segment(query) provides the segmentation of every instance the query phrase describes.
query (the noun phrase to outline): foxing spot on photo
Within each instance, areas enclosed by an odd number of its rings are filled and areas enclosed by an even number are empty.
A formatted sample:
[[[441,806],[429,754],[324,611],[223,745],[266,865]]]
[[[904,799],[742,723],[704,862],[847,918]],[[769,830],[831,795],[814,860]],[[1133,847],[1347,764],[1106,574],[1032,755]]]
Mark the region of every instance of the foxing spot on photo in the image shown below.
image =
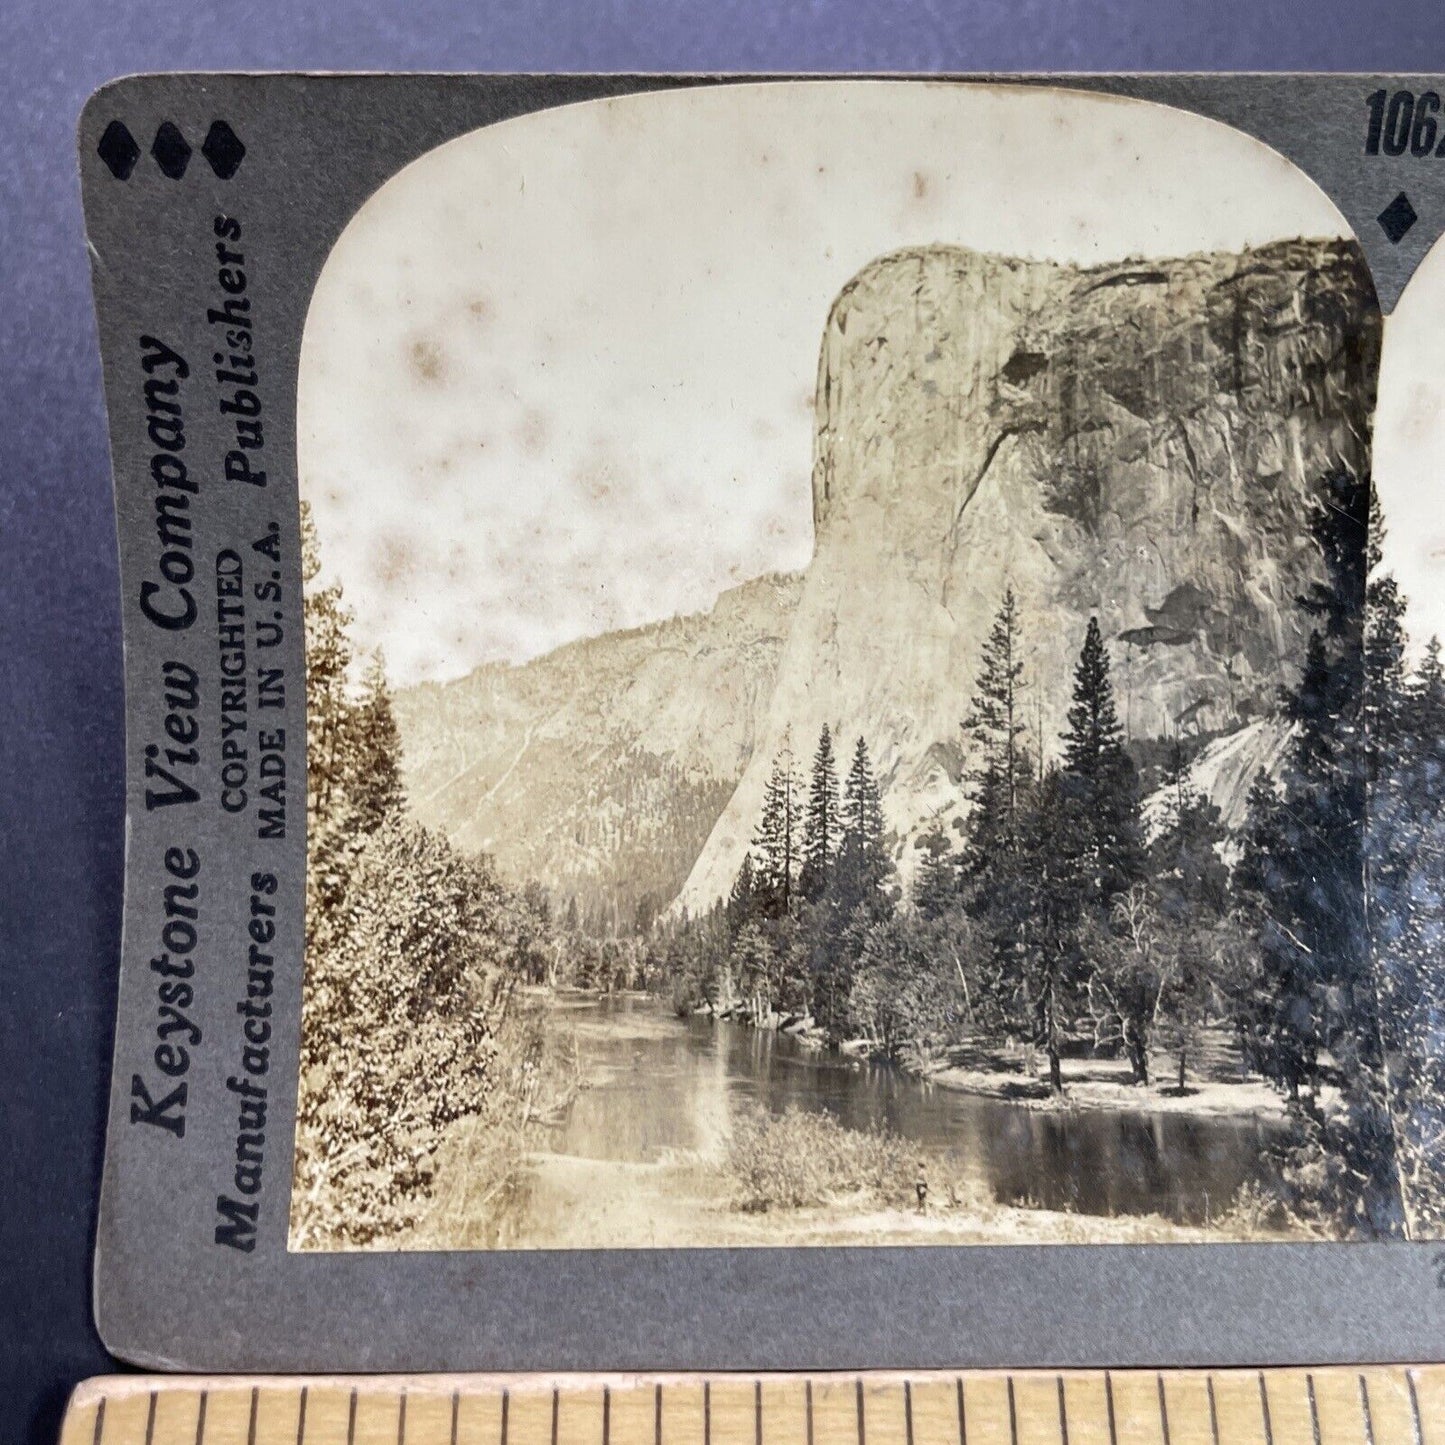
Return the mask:
[[[1384,1239],[1438,1228],[1445,1191],[1433,1148],[1430,929],[1399,847],[1399,830],[1435,837],[1445,677],[1434,645],[1411,644],[1370,472],[1383,326],[1367,266],[1340,216],[1312,182],[1271,151],[1227,128],[1157,106],[1048,89],[942,84],[793,82],[679,91],[561,108],[470,134],[425,156],[381,187],[340,238],[316,287],[302,348],[299,405],[307,660],[308,850],[305,987],[291,1248],[464,1249]],[[1383,1022],[1369,929],[1394,960]],[[1385,781],[1380,827],[1367,833],[1367,786]],[[1380,881],[1383,912],[1366,915],[1366,872]]]

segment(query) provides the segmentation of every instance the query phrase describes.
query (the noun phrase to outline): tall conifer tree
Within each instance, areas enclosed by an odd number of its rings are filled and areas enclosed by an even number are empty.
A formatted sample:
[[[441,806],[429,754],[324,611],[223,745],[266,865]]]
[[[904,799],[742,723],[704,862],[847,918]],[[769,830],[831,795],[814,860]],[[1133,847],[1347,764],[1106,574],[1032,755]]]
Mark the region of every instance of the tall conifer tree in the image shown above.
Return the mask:
[[[1000,851],[1016,852],[1019,840],[1019,816],[1023,793],[1030,780],[1031,771],[1024,740],[1027,730],[1023,705],[1025,685],[1017,602],[1011,586],[1006,592],[983,649],[972,708],[963,726],[978,750],[972,792],[974,808],[970,830],[970,868],[976,871]]]
[[[303,500],[300,507],[303,608],[306,659],[307,783],[308,826],[314,831],[330,824],[334,812],[341,806],[349,763],[351,706],[347,693],[347,676],[353,656],[348,631],[353,619],[338,583],[319,585],[322,563],[319,541],[310,504]]]
[[[1432,634],[1426,645],[1421,663],[1408,688],[1407,712],[1409,731],[1418,742],[1445,744],[1445,664],[1442,660],[1440,639]]]
[[[363,682],[361,698],[354,711],[353,725],[355,752],[354,776],[348,789],[361,831],[371,832],[404,807],[405,797],[400,768],[401,742],[395,719],[382,654],[378,652],[372,656]]]
[[[1393,576],[1381,571],[1385,526],[1377,498],[1371,497],[1368,550],[1371,573],[1366,594],[1363,718],[1367,781],[1372,785],[1381,779],[1391,757],[1398,748],[1407,725],[1408,693],[1405,682],[1405,600]]]
[[[1369,670],[1393,673],[1392,644],[1382,646],[1367,660],[1365,628],[1371,499],[1370,480],[1340,469],[1326,477],[1310,527],[1324,567],[1298,603],[1313,623],[1298,684],[1284,694],[1284,713],[1294,728],[1276,805],[1259,798],[1249,829],[1262,842],[1235,880],[1251,890],[1261,925],[1257,938],[1265,993],[1268,997],[1266,1058],[1276,1077],[1295,1095],[1308,1088],[1308,1109],[1317,1120],[1325,1157],[1337,1165],[1338,1210],[1376,1235],[1399,1227],[1400,1207],[1391,1124],[1386,1109],[1378,1000],[1368,944],[1363,890],[1369,740],[1366,736]],[[1321,1056],[1328,1052],[1342,1081],[1343,1108],[1326,1120],[1319,1104]]]
[[[924,918],[939,918],[956,905],[959,898],[959,882],[957,862],[941,829],[935,827],[923,840],[922,856],[912,890],[913,904]]]
[[[751,850],[745,853],[737,876],[732,887],[726,907],[727,922],[734,935],[745,924],[753,919],[756,910],[758,881]]]
[[[764,915],[773,918],[787,917],[793,909],[797,870],[799,791],[791,750],[785,745],[774,762],[765,791],[763,811],[753,842],[757,899]]]
[[[841,827],[838,781],[831,733],[828,725],[823,723],[812,765],[810,785],[803,825],[798,893],[803,899],[810,901],[819,897],[827,886],[840,839]]]
[[[880,794],[865,740],[860,736],[856,742],[841,805],[842,834],[834,891],[844,913],[849,914],[861,903],[873,916],[880,917],[888,911],[889,903],[886,887],[893,868],[886,847]]]
[[[1135,770],[1125,750],[1110,677],[1110,663],[1097,618],[1091,616],[1076,668],[1072,701],[1063,738],[1064,757],[1062,781],[1070,812],[1086,904],[1106,910],[1113,898],[1142,875],[1144,864],[1139,795]]]

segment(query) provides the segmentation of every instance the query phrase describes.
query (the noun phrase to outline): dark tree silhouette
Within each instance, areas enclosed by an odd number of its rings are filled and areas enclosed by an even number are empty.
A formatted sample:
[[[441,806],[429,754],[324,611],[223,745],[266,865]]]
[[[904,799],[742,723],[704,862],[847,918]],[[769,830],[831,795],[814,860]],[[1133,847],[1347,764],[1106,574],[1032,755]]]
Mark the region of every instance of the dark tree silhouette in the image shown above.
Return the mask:
[[[914,882],[912,894],[914,907],[924,918],[937,919],[959,904],[960,898],[958,859],[952,852],[941,829],[936,827],[923,839],[922,856]]]
[[[766,786],[762,814],[753,842],[757,898],[763,916],[771,918],[787,917],[793,909],[798,867],[797,848],[798,836],[799,790],[791,752],[785,748],[775,760]]]
[[[370,661],[362,686],[362,694],[353,714],[352,729],[356,754],[352,784],[348,791],[362,831],[371,831],[405,806],[405,793],[400,770],[401,742],[393,711],[382,655],[377,651]]]
[[[826,722],[822,727],[813,760],[808,798],[803,823],[798,891],[801,898],[809,902],[817,899],[828,885],[841,830],[838,781],[831,732]]]
[[[865,740],[860,736],[856,741],[841,807],[842,831],[833,891],[841,912],[850,914],[861,905],[871,917],[881,917],[891,910],[887,889],[894,870],[887,851],[880,793]]]
[[[962,726],[977,749],[978,759],[974,768],[968,866],[974,872],[1000,850],[1016,850],[1018,842],[1019,812],[1032,771],[1023,739],[1027,730],[1023,715],[1024,671],[1020,641],[1020,620],[1015,594],[1008,588],[983,649],[972,709]]]
[[[1070,820],[1064,834],[1078,850],[1075,859],[1084,888],[1084,903],[1105,914],[1115,897],[1144,874],[1144,857],[1139,795],[1134,767],[1125,750],[1111,684],[1109,658],[1096,617],[1091,617],[1075,671],[1073,695],[1063,739],[1062,789]]]

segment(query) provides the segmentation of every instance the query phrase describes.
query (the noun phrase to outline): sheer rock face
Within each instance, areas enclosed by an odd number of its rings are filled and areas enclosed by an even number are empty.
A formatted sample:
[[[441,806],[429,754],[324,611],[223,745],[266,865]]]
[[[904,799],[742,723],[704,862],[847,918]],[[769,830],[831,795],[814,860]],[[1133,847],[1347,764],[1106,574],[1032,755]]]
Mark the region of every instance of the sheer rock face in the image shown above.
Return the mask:
[[[489,849],[507,875],[628,914],[643,897],[701,910],[730,888],[757,821],[771,760],[788,743],[804,770],[824,721],[835,729],[844,766],[859,734],[873,751],[904,878],[910,877],[924,830],[958,823],[969,756],[964,731],[982,646],[1007,586],[1018,596],[1029,685],[1024,704],[1033,748],[1056,757],[1076,657],[1092,613],[1109,641],[1120,714],[1136,738],[1197,730],[1220,734],[1196,770],[1234,813],[1256,770],[1278,755],[1281,730],[1268,719],[1304,648],[1304,621],[1293,601],[1321,566],[1307,523],[1330,467],[1366,468],[1381,325],[1366,267],[1352,242],[1282,242],[1258,250],[1083,269],[928,246],[879,258],[842,290],[826,323],[818,371],[813,488],[815,555],[803,578],[763,578],[725,594],[710,613],[577,642],[522,667],[487,667],[456,683],[408,690],[396,702],[413,808],[462,847]]]
[[[1082,269],[934,246],[891,254],[872,263],[842,290],[827,321],[819,363],[813,484],[816,548],[777,668],[776,686],[750,762],[696,862],[678,901],[696,911],[727,891],[749,843],[773,755],[790,744],[802,766],[824,721],[838,732],[843,755],[862,734],[873,752],[906,877],[922,830],[956,822],[968,746],[963,730],[983,643],[1007,586],[1019,599],[1028,672],[1027,719],[1046,757],[1056,753],[1075,660],[1091,613],[1110,641],[1120,714],[1133,736],[1233,730],[1269,713],[1304,650],[1305,622],[1294,600],[1321,567],[1307,524],[1324,473],[1337,466],[1367,470],[1381,318],[1364,261],[1352,242],[1299,240],[1248,251]]]

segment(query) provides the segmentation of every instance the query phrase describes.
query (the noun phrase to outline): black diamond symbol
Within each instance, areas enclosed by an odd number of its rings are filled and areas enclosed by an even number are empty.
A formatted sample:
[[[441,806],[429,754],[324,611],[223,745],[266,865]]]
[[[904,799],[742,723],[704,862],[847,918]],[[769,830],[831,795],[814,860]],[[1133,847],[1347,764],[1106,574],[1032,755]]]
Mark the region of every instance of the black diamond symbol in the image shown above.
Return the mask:
[[[179,180],[185,172],[192,152],[191,148],[178,128],[168,121],[161,124],[156,134],[152,149],[152,154],[163,173],[172,180]]]
[[[247,150],[226,121],[218,120],[212,123],[201,147],[202,152],[218,178],[225,180],[233,177]]]
[[[1377,219],[1391,244],[1397,244],[1413,226],[1418,218],[1416,211],[1403,190],[1390,203],[1379,215]]]
[[[112,120],[105,129],[97,146],[97,153],[116,178],[120,180],[128,179],[141,153],[138,145],[125,125],[118,120]]]

